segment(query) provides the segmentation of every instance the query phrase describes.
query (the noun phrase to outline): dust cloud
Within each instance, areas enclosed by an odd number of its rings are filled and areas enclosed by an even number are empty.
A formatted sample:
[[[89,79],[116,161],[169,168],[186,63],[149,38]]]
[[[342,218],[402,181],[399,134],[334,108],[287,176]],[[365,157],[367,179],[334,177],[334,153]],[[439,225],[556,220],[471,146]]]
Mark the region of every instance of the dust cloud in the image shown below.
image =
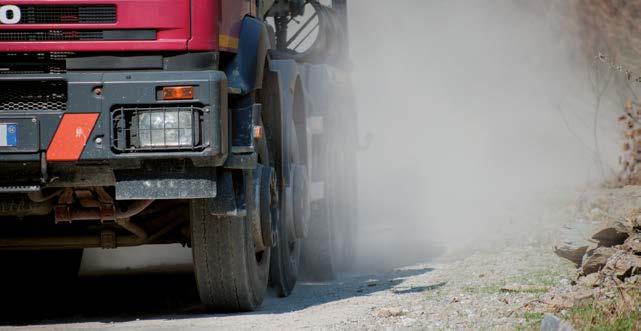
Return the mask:
[[[543,1],[435,1],[417,0],[385,1],[349,0],[351,49],[361,136],[373,137],[367,148],[359,153],[359,266],[379,268],[423,261],[446,251],[472,249],[486,242],[498,243],[520,229],[519,225],[542,215],[547,208],[581,188],[611,178],[617,168],[617,113],[622,107],[617,98],[603,97],[597,109],[596,92],[604,85],[599,81],[592,55],[581,51],[577,29],[573,22],[573,2],[553,0]]]
[[[356,266],[361,270],[380,269],[427,261],[449,251],[472,251],[487,243],[499,244],[518,231],[533,231],[520,225],[536,221],[548,209],[587,185],[594,185],[612,177],[617,168],[617,114],[621,108],[620,99],[604,97],[597,108],[596,91],[603,87],[595,72],[594,54],[587,54],[579,48],[580,35],[573,23],[572,1],[416,0],[381,1],[349,0],[353,78],[359,116],[359,127],[363,148],[358,154],[359,207]],[[104,273],[105,268],[145,268],[162,262],[189,266],[192,256],[187,248],[147,248],[122,249],[107,253],[88,249],[82,270]]]

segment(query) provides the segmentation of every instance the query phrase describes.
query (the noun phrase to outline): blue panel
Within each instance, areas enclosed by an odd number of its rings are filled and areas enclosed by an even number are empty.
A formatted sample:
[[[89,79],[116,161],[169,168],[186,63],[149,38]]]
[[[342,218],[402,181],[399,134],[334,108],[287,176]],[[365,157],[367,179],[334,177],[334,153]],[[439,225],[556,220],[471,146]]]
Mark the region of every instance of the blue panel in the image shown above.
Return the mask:
[[[17,146],[17,133],[18,127],[17,129],[17,124],[7,124],[7,145],[13,147]]]

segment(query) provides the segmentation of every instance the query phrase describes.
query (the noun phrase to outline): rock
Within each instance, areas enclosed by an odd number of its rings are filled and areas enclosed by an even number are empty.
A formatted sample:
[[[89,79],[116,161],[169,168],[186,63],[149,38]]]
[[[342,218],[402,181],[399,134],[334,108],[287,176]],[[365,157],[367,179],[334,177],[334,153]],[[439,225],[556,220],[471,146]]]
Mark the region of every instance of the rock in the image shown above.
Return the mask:
[[[550,314],[545,314],[542,322],[540,330],[543,331],[575,331],[571,325],[555,316]]]
[[[609,247],[622,244],[629,236],[633,231],[633,227],[629,219],[622,219],[618,220],[612,220],[607,222],[598,228],[594,233],[591,238],[599,242],[600,246],[605,246]]]
[[[606,264],[609,258],[617,252],[616,248],[608,247],[596,247],[598,248],[588,249],[584,257],[583,256],[582,270],[585,275],[588,275],[592,273],[597,272],[603,268]]]
[[[630,213],[628,219],[633,229],[637,231],[641,231],[641,210],[637,209]]]
[[[599,273],[592,273],[590,274],[582,277],[577,280],[577,284],[585,287],[592,288],[597,287],[601,285],[603,276]]]
[[[386,308],[383,308],[378,311],[377,314],[380,317],[388,318],[391,317],[396,317],[404,315],[404,311],[400,308],[396,307],[390,307]]]
[[[641,274],[641,256],[634,255],[624,252],[618,252],[609,259],[603,270],[603,273],[615,276],[621,280],[624,280],[629,277]]]
[[[557,255],[573,262],[578,266],[580,266],[582,262],[582,258],[591,243],[585,239],[591,234],[591,228],[589,225],[581,224],[574,224],[572,225],[564,225],[561,229],[561,234],[560,236],[562,239],[560,243],[554,247]]]
[[[582,264],[582,260],[589,246],[590,245],[584,244],[579,244],[571,242],[564,242],[562,245],[553,247],[555,248],[555,254],[572,262],[579,266]]]
[[[624,250],[630,252],[634,254],[641,254],[641,234],[636,234],[631,236],[624,242],[623,247]]]

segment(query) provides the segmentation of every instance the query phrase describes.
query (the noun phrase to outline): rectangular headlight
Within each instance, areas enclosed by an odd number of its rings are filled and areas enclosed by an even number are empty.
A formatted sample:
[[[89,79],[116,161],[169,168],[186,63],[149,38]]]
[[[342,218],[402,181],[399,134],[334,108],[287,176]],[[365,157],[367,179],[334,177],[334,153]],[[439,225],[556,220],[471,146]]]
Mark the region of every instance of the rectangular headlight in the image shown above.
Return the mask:
[[[190,111],[149,111],[145,112],[140,112],[138,118],[138,134],[141,148],[158,147],[191,147],[194,143],[193,113]]]

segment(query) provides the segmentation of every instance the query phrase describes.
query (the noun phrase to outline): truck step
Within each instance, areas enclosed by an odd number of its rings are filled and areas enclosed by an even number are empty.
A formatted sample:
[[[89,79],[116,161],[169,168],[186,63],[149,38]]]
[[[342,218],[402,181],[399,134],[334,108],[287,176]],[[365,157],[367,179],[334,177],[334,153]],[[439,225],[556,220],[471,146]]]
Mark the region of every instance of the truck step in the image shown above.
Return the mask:
[[[41,190],[40,186],[36,185],[26,185],[22,186],[0,186],[0,193],[23,193],[38,192]]]

